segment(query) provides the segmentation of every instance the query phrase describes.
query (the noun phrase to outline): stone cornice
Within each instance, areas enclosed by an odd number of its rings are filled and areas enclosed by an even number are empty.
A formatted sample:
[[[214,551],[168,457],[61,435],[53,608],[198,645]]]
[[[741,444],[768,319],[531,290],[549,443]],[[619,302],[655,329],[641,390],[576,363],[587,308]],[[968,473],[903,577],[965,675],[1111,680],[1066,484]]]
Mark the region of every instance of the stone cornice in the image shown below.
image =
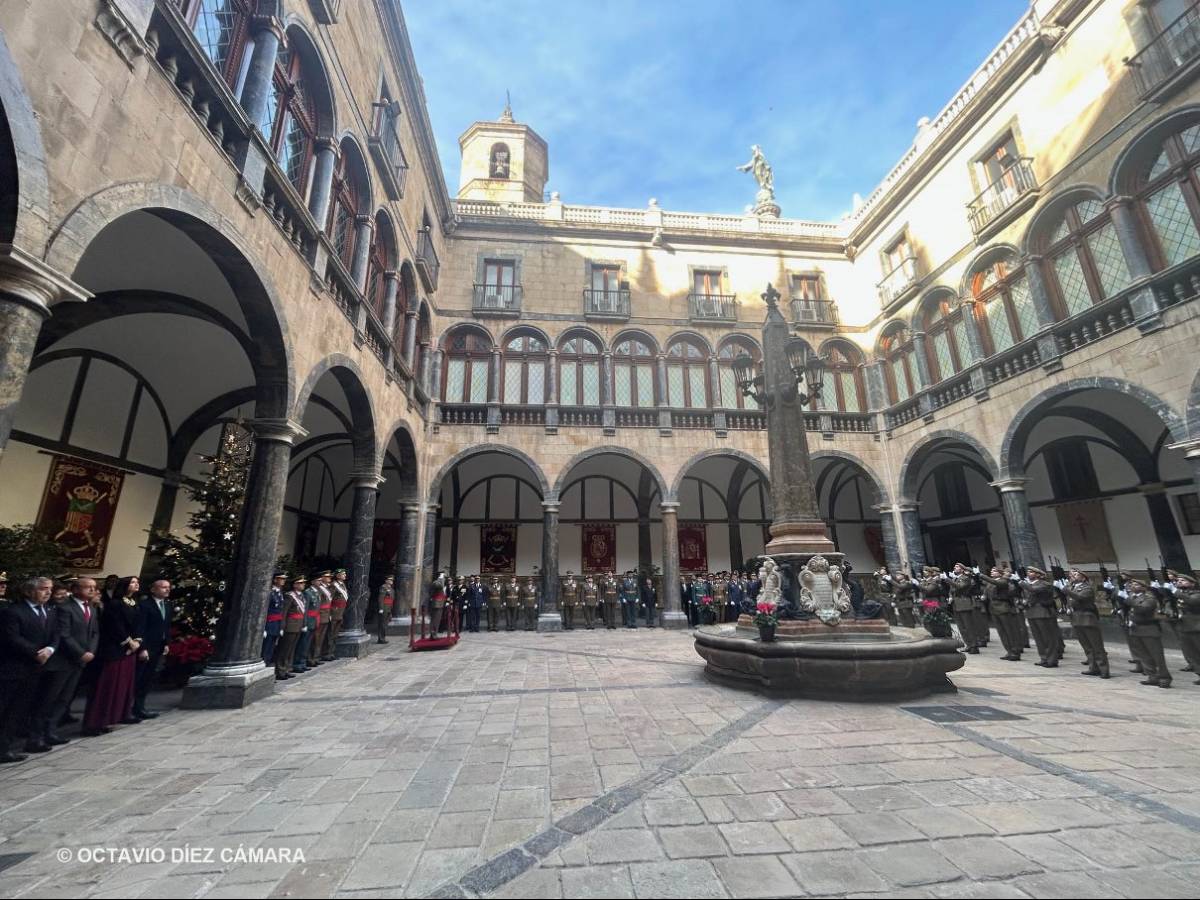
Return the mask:
[[[42,260],[24,250],[11,244],[0,244],[0,293],[34,307],[45,314],[49,314],[49,307],[58,302],[89,300],[93,294]]]

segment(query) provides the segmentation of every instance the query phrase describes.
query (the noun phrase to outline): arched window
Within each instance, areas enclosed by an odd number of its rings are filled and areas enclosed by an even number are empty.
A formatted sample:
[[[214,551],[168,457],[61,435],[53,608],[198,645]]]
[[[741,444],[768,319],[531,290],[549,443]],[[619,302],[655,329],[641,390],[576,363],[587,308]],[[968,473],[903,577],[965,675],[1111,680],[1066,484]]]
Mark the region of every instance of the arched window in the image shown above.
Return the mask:
[[[1001,352],[1036,333],[1039,325],[1027,278],[1015,254],[1007,252],[975,270],[971,278],[970,288],[977,305],[976,312],[987,355]]]
[[[319,114],[307,80],[306,67],[301,53],[281,45],[276,61],[273,82],[273,91],[268,101],[260,128],[293,186],[301,197],[306,199],[310,180],[315,144],[320,125]]]
[[[495,179],[508,179],[510,174],[510,152],[508,146],[503,143],[496,143],[491,147],[489,162],[489,177]]]
[[[861,370],[861,355],[856,348],[840,343],[828,344],[825,353],[826,370],[822,384],[822,390],[819,405],[814,397],[813,408],[846,412],[862,412],[865,406]]]
[[[197,42],[234,93],[239,94],[250,55],[249,26],[254,4],[251,0],[183,0],[183,13],[192,30]]]
[[[383,320],[387,291],[387,279],[384,274],[395,267],[395,243],[390,222],[387,216],[381,212],[376,215],[371,248],[368,260],[368,272],[366,284],[366,295],[371,307],[379,318]],[[400,286],[398,285],[397,298],[396,321],[403,322],[404,310],[400,306]]]
[[[357,218],[362,207],[365,193],[362,186],[365,180],[361,170],[362,161],[352,143],[347,140],[342,143],[340,156],[333,175],[327,232],[339,258],[348,271],[352,266],[357,242]]]
[[[689,338],[678,338],[668,347],[667,360],[668,404],[676,408],[708,408],[708,353],[698,342]]]
[[[1045,255],[1050,278],[1059,308],[1059,315],[1065,317],[1077,314],[1124,288],[1130,281],[1127,264],[1110,218],[1099,199],[1089,198],[1068,207],[1051,230]]]
[[[490,339],[482,333],[469,329],[458,329],[448,336],[446,346],[446,363],[444,399],[448,403],[465,403],[482,404],[487,402],[492,348]]]
[[[960,371],[965,363],[971,359],[962,306],[953,295],[944,295],[929,304],[924,317],[925,328],[928,336],[927,345],[931,377],[934,383],[952,376]]]
[[[1161,150],[1146,172],[1139,195],[1143,221],[1151,236],[1151,258],[1156,270],[1172,266],[1200,253],[1200,232],[1197,224],[1200,218],[1200,125],[1195,125],[1165,139]]]
[[[646,342],[636,337],[629,337],[617,342],[613,352],[614,402],[619,407],[652,407],[656,405],[656,361],[654,349]]]
[[[598,407],[601,403],[600,376],[601,360],[601,348],[589,335],[578,334],[570,337],[561,344],[559,360],[559,381],[560,403],[565,406]]]
[[[529,404],[540,405],[545,403],[546,368],[548,359],[547,346],[544,340],[536,334],[525,332],[510,337],[505,345],[503,376],[503,403],[507,405]]]
[[[914,345],[909,331],[901,323],[897,323],[886,331],[880,342],[880,351],[885,362],[885,372],[890,404],[907,401],[919,387],[918,372],[914,355]]]
[[[721,346],[718,353],[719,395],[718,399],[720,406],[732,409],[748,408],[758,410],[759,404],[751,397],[745,396],[739,387],[733,365],[739,356],[748,355],[753,359],[757,367],[761,369],[761,354],[754,342],[734,337],[726,340]]]

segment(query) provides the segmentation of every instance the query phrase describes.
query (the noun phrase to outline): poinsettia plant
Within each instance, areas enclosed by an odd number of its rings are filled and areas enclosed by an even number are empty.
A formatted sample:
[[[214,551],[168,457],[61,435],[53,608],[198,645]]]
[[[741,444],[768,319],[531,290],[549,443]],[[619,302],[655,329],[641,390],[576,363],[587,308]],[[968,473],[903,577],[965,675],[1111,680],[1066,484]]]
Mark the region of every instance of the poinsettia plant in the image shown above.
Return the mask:
[[[184,664],[201,663],[205,661],[213,654],[215,647],[214,643],[206,637],[192,634],[175,638],[168,646],[167,656],[178,663]]]
[[[922,612],[922,624],[929,633],[936,636],[945,636],[950,634],[952,619],[938,601],[923,600],[921,604]]]
[[[755,625],[759,627],[773,627],[777,625],[778,621],[777,608],[775,604],[764,602],[758,602],[756,608],[756,613],[753,620]]]

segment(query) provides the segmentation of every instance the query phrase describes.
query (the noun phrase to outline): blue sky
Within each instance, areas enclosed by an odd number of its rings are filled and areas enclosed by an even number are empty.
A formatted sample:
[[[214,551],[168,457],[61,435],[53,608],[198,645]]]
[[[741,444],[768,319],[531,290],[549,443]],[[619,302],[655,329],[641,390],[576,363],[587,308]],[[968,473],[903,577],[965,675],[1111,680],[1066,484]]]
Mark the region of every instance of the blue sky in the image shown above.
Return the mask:
[[[754,199],[755,181],[734,168],[750,159],[750,144],[760,144],[774,169],[776,194],[785,216],[832,220],[849,210],[853,193],[868,194],[912,142],[918,117],[935,115],[1028,7],[1028,0],[682,0],[504,0],[419,0],[403,4],[449,190],[456,192],[459,174],[458,136],[475,120],[497,118],[509,88],[516,120],[534,128],[550,144],[550,190],[560,191],[564,202],[642,208],[652,196],[666,209],[737,213]]]

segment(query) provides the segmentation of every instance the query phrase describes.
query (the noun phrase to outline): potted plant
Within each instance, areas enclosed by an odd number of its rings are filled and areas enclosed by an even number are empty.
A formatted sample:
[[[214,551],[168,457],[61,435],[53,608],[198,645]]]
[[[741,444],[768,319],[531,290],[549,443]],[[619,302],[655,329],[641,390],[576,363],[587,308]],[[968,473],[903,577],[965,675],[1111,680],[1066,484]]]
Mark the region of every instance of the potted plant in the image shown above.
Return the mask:
[[[207,638],[199,635],[177,636],[168,644],[165,655],[165,668],[163,676],[164,681],[180,688],[184,687],[191,676],[200,672],[215,649],[213,642]]]
[[[951,626],[953,620],[937,601],[922,601],[922,624],[930,635],[937,638],[952,638]]]
[[[703,624],[708,625],[712,625],[716,623],[716,610],[714,604],[714,598],[710,595],[704,595],[700,601],[702,620]]]
[[[775,638],[775,631],[778,621],[776,605],[765,602],[758,602],[756,608],[756,613],[753,620],[759,631],[761,642],[773,642]]]

